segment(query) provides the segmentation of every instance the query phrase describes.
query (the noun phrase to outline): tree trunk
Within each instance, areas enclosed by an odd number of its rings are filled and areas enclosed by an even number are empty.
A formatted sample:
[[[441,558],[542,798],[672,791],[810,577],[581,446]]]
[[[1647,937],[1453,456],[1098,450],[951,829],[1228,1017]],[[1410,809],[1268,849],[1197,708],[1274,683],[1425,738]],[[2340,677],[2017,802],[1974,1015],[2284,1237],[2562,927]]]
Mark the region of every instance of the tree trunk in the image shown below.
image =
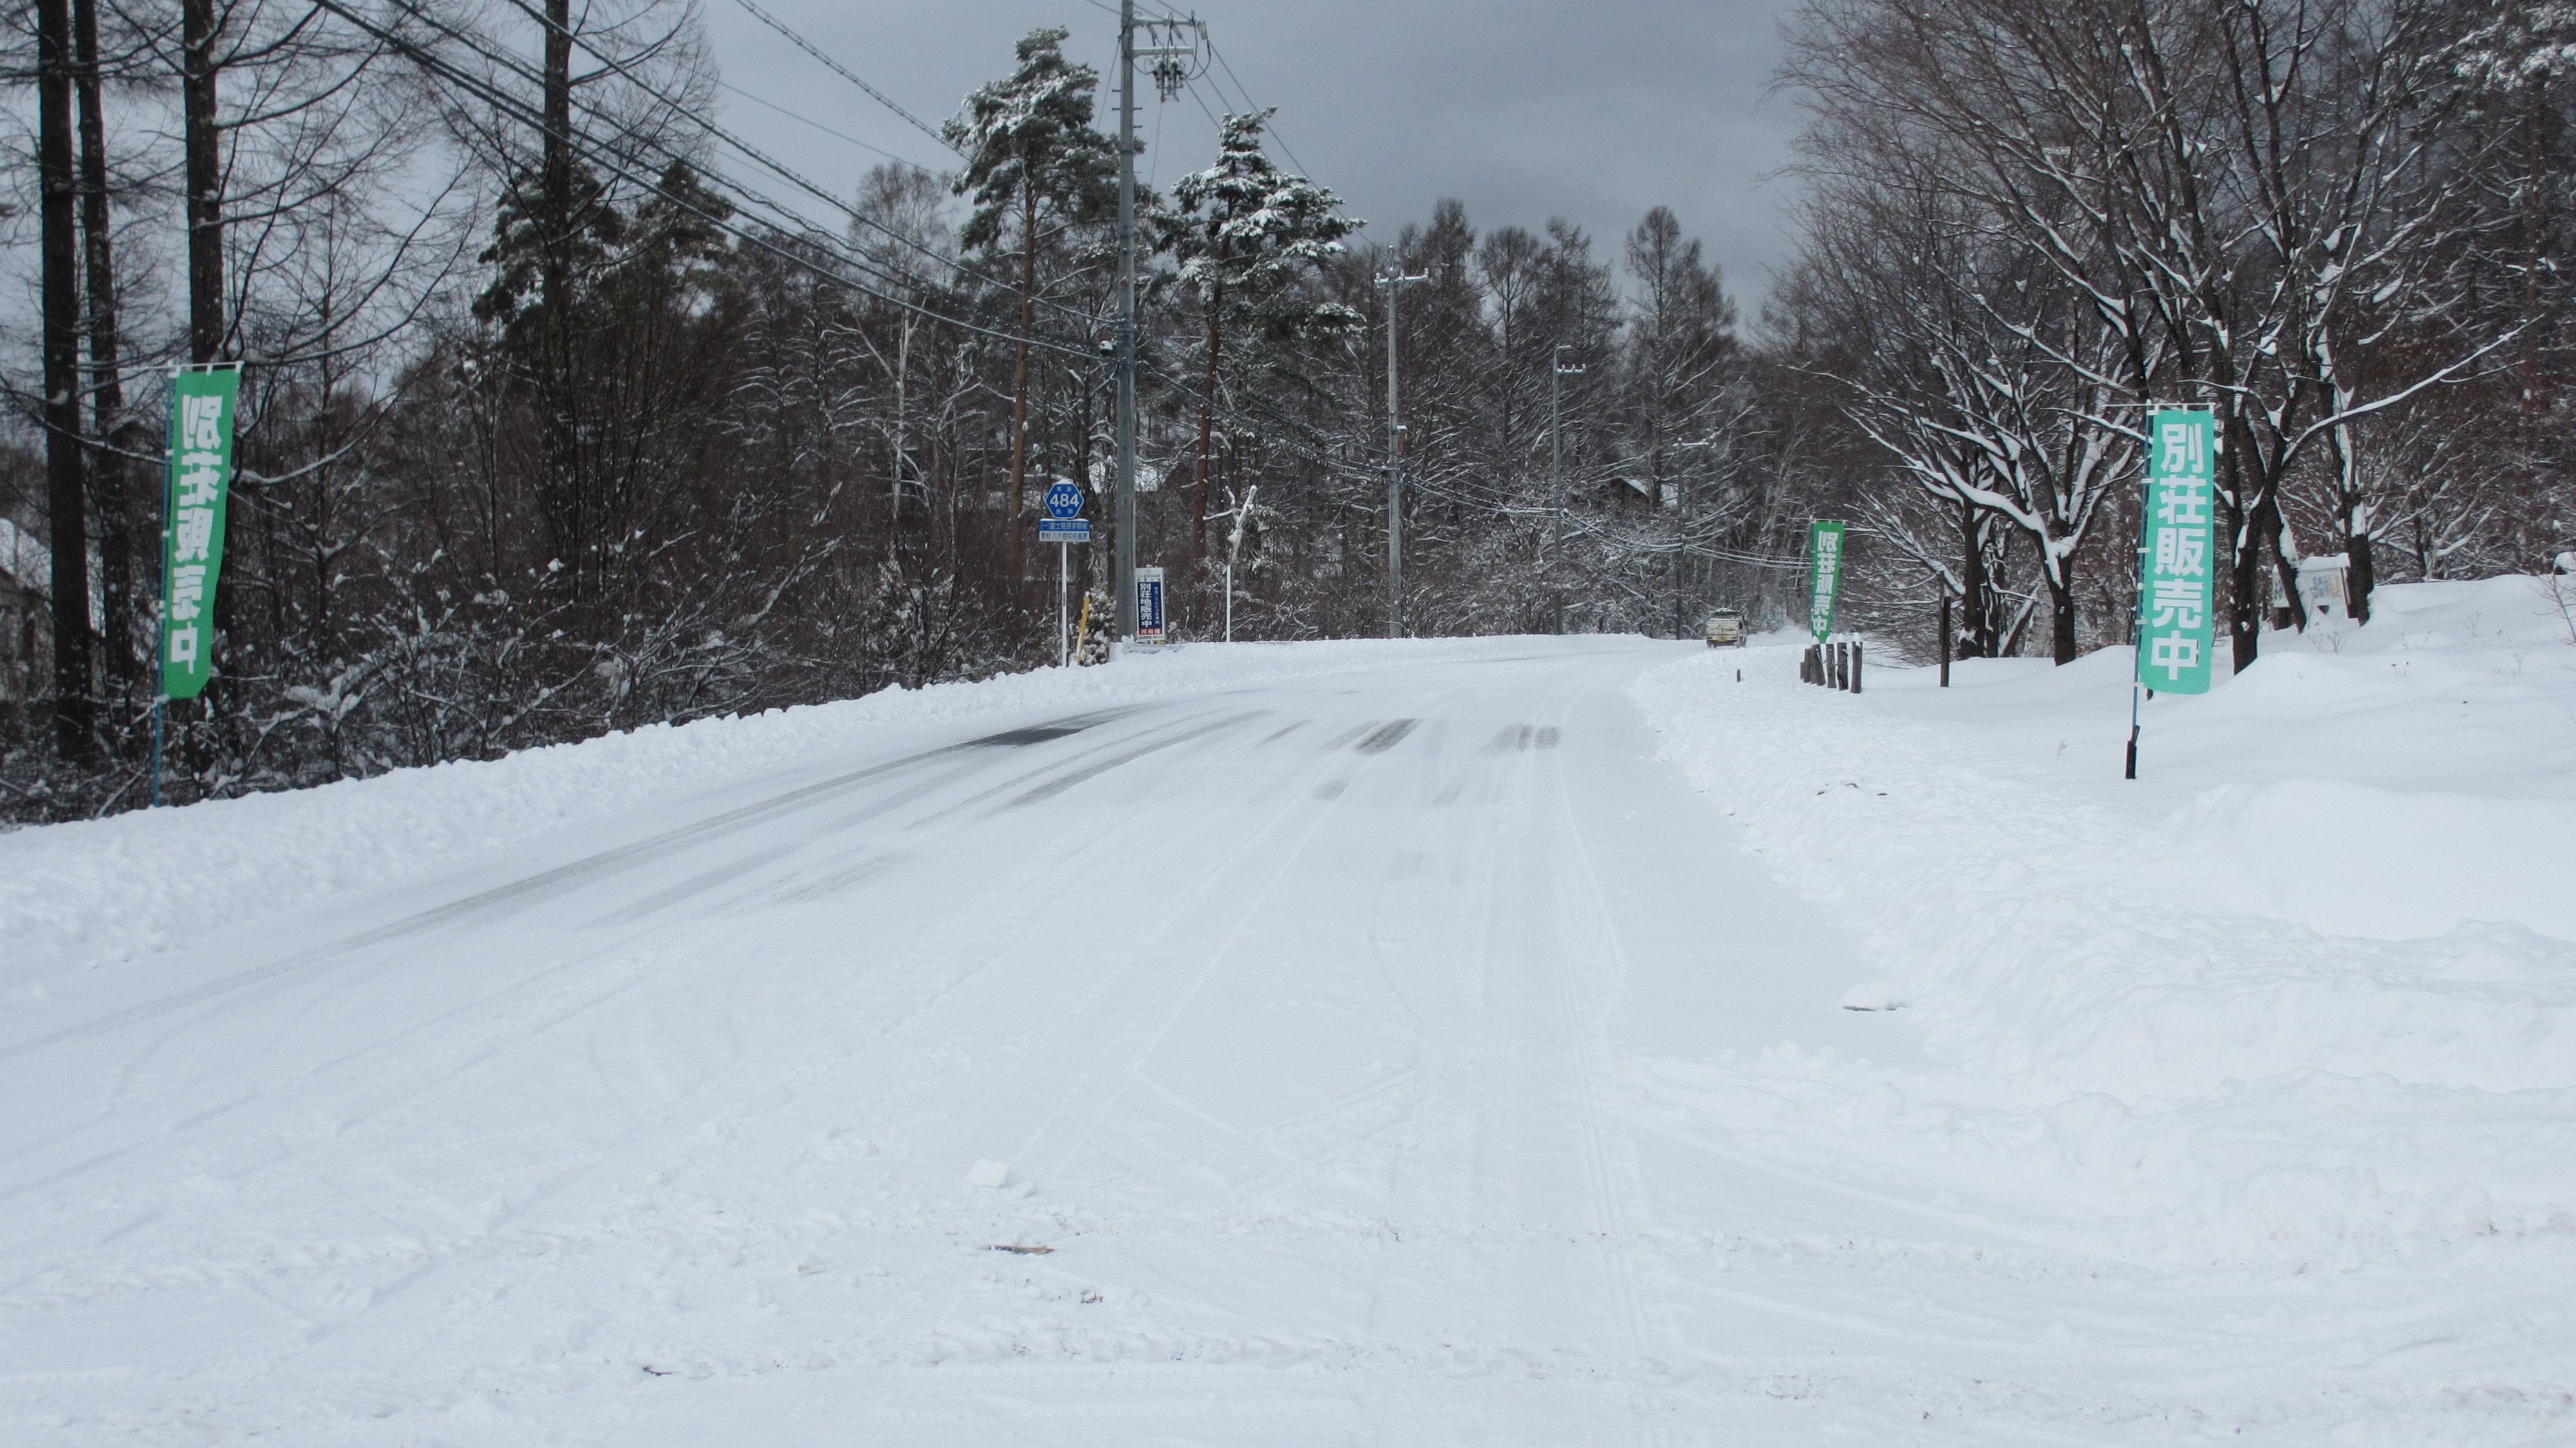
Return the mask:
[[[2061,566],[2044,577],[2050,597],[2052,632],[2052,661],[2055,666],[2071,664],[2077,658],[2077,621],[2075,591],[2063,559]]]
[[[1035,305],[1037,200],[1035,189],[1024,184],[1023,217],[1023,280],[1013,397],[1011,465],[1006,513],[1009,541],[1007,546],[1009,595],[1016,601],[1023,590],[1025,567],[1025,541],[1022,530],[1027,452],[1027,421],[1030,387],[1031,342]]]
[[[79,412],[79,334],[76,233],[77,192],[73,160],[73,60],[69,0],[40,0],[38,11],[41,350],[51,555],[50,609],[52,625],[55,744],[63,759],[86,764],[96,756],[83,446]]]
[[[1974,505],[1964,502],[1958,505],[1963,542],[1963,559],[1961,599],[1962,621],[1968,634],[1966,656],[1992,657],[1996,651],[1992,610],[1978,513]]]
[[[1212,283],[1209,298],[1209,347],[1201,411],[1196,475],[1196,508],[1191,557],[1194,565],[1206,556],[1206,526],[1211,504],[1213,416],[1218,388],[1223,288],[1221,283]]]
[[[2274,576],[2285,599],[2290,605],[2289,610],[2295,631],[2304,634],[2308,622],[2307,613],[2299,588],[2299,576],[2297,564],[2280,545],[2278,528],[2274,530],[2271,560]]]
[[[2348,608],[2352,621],[2357,625],[2367,623],[2369,619],[2371,594],[2375,585],[2375,571],[2371,540],[2366,530],[2349,531],[2345,541],[2348,571],[2346,580]]]
[[[2223,518],[2234,546],[2228,562],[2229,597],[2225,600],[2234,673],[2250,667],[2257,657],[2265,604],[2259,587],[2263,545],[2277,530],[2276,507],[2267,492],[2249,508],[2245,503],[2247,481],[2245,460],[2255,445],[2250,428],[2233,417],[2227,422],[2231,435],[2219,461],[2229,483],[2221,498]]]
[[[96,0],[72,0],[80,151],[81,225],[85,242],[84,271],[94,435],[101,445],[91,456],[91,489],[99,523],[101,578],[104,600],[102,641],[107,685],[112,698],[129,703],[137,691],[141,673],[135,634],[141,607],[137,596],[133,530],[134,504],[128,493],[129,465],[121,450],[134,450],[139,440],[125,417],[104,128]]]

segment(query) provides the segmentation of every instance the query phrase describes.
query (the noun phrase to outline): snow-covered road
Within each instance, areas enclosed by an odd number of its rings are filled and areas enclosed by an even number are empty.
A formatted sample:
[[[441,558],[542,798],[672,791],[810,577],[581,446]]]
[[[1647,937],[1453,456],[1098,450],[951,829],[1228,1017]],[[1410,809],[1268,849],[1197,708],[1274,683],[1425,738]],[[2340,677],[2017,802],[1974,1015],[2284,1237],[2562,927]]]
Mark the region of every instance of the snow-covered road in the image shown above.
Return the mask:
[[[1803,1153],[1690,1106],[1757,1057],[1920,1066],[1908,1016],[1836,1009],[1869,968],[1858,942],[1766,868],[1658,750],[1629,685],[1697,647],[1593,639],[871,737],[866,749],[659,797],[412,880],[222,930],[187,954],[67,979],[10,1005],[0,1088],[0,1441],[333,1444],[1689,1444],[2171,1442],[2193,1437],[2203,1408],[2345,1364],[2342,1332],[2302,1337],[2273,1286],[2228,1273],[2180,1278],[2110,1252],[2067,1202],[1967,1187],[1851,1146]],[[2406,1284],[2373,1280],[2333,1309],[2407,1318]]]
[[[1696,1430],[1672,1388],[1708,1350],[1687,1332],[1716,1271],[1699,1204],[1655,1198],[1672,1147],[1620,1110],[1614,1035],[1686,1052],[1888,1027],[1832,1008],[1854,977],[1843,941],[1747,865],[1655,749],[1622,686],[1670,648],[1628,647],[1362,672],[922,739],[559,834],[451,877],[224,934],[185,966],[67,1001],[1,1048],[12,1296],[46,1300],[5,1346],[12,1377],[93,1434],[281,1433],[292,1441],[712,1441],[749,1415],[766,1441],[955,1441],[1000,1422],[1083,1440],[1315,1441],[1388,1428],[1554,1442]]]

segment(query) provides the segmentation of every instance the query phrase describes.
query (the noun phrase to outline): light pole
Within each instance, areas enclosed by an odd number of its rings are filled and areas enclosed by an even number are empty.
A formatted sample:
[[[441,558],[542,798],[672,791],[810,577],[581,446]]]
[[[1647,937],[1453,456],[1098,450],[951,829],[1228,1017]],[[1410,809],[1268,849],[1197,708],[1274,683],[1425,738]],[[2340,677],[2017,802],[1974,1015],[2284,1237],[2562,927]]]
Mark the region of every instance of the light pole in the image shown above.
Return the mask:
[[[1388,638],[1403,637],[1402,568],[1402,481],[1403,430],[1399,416],[1397,329],[1397,297],[1400,286],[1425,281],[1428,275],[1403,276],[1399,264],[1393,264],[1375,280],[1386,289],[1388,460]]]
[[[1558,344],[1553,353],[1550,396],[1551,414],[1551,466],[1554,496],[1554,506],[1550,550],[1550,563],[1561,567],[1561,552],[1568,502],[1563,466],[1561,438],[1561,387],[1564,376],[1583,374],[1585,368],[1579,365],[1569,366],[1565,360],[1571,344]],[[1565,594],[1561,583],[1557,593],[1556,632],[1561,635],[1565,630]]]

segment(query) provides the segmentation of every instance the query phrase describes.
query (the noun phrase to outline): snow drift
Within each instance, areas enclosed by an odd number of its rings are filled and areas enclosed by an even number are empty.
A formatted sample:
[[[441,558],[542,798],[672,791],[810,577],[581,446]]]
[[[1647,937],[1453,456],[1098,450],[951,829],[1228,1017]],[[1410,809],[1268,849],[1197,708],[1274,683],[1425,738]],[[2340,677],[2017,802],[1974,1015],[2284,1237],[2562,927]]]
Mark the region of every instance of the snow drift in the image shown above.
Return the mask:
[[[2268,639],[2263,660],[2204,699],[2161,698],[2146,707],[2143,780],[2119,778],[2129,707],[2127,650],[2104,650],[2062,670],[2018,661],[1979,662],[1944,693],[1927,671],[1878,670],[1861,697],[1798,685],[1790,651],[1755,651],[1743,675],[1697,658],[1651,672],[1633,690],[1696,785],[1739,820],[1755,849],[1864,933],[1942,1071],[1915,1077],[1788,1053],[1745,1068],[1758,1089],[1696,1082],[1749,1126],[1828,1108],[1971,1181],[2070,1173],[2155,1239],[2191,1249],[2316,1251],[2322,1242],[2422,1244],[2576,1229],[2576,924],[2576,650],[2546,579],[2385,588],[2370,627]]]

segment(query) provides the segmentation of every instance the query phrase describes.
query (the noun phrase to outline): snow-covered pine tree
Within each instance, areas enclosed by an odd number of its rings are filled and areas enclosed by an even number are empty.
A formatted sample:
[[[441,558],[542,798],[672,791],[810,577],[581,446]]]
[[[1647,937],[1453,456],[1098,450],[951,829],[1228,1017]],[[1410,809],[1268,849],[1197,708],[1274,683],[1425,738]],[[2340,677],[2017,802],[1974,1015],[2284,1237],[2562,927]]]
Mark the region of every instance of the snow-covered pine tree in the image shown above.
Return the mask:
[[[1115,203],[1116,153],[1113,143],[1091,126],[1099,77],[1092,67],[1067,62],[1061,47],[1069,32],[1058,26],[1031,31],[1017,43],[1015,72],[968,95],[963,111],[944,125],[943,133],[967,158],[954,183],[958,194],[972,194],[975,207],[960,236],[965,246],[993,253],[999,248],[1007,217],[1019,221],[1020,335],[1016,349],[1008,495],[1009,583],[1016,592],[1025,566],[1023,523],[1028,445],[1031,335],[1035,323],[1042,216],[1077,223],[1095,219]]]
[[[1204,558],[1211,493],[1213,431],[1226,329],[1234,324],[1264,345],[1308,341],[1359,329],[1366,319],[1353,307],[1313,296],[1301,283],[1318,266],[1343,250],[1342,239],[1364,223],[1339,213],[1339,199],[1303,176],[1280,171],[1262,149],[1263,130],[1274,109],[1224,117],[1217,164],[1177,181],[1167,241],[1181,263],[1180,276],[1200,293],[1207,327],[1193,510],[1191,562]]]

